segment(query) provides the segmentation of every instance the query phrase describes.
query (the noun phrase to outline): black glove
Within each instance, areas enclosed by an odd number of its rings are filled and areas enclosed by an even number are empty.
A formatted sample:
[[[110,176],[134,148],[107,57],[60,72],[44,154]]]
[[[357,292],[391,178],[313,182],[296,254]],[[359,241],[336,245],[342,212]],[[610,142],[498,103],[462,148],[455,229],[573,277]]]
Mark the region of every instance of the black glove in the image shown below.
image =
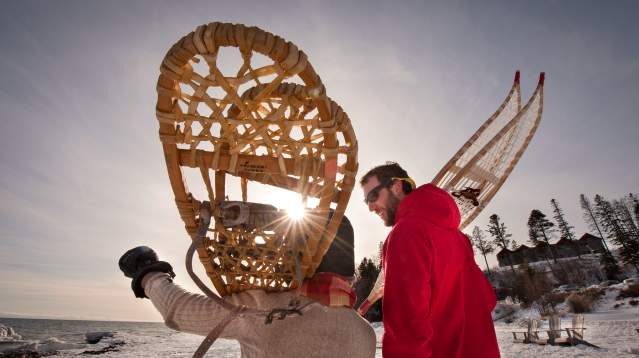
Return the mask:
[[[125,276],[133,279],[131,285],[133,291],[136,297],[141,298],[148,298],[145,294],[144,290],[141,285],[143,277],[150,272],[161,272],[168,273],[173,279],[175,275],[170,264],[163,261],[159,261],[156,253],[150,248],[146,246],[139,246],[127,251],[119,260],[119,267]]]

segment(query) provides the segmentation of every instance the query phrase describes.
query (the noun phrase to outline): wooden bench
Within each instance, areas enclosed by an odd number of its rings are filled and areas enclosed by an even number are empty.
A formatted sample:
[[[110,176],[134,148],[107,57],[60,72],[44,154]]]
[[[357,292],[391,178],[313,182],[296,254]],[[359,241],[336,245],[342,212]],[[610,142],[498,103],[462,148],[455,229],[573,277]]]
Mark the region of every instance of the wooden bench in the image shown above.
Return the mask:
[[[512,331],[513,339],[515,343],[533,343],[541,345],[569,345],[573,346],[579,344],[584,344],[593,347],[599,348],[589,343],[584,340],[584,332],[586,329],[584,326],[584,316],[581,314],[575,314],[572,319],[572,327],[568,328],[561,328],[561,320],[559,316],[553,314],[549,319],[549,330],[539,331],[539,320],[531,318],[527,320],[527,331]],[[540,337],[540,333],[545,333],[546,337]]]
[[[527,320],[527,331],[516,331],[510,332],[513,334],[513,338],[515,343],[531,343],[539,339],[538,334],[539,320],[531,318]]]
[[[569,345],[573,346],[579,344],[584,344],[593,347],[598,347],[589,343],[584,340],[584,332],[586,329],[584,326],[584,318],[583,314],[575,314],[572,319],[572,328],[561,328],[561,322],[560,317],[554,315],[549,318],[549,330],[545,331],[547,338],[541,339],[536,343],[540,344],[563,345]]]

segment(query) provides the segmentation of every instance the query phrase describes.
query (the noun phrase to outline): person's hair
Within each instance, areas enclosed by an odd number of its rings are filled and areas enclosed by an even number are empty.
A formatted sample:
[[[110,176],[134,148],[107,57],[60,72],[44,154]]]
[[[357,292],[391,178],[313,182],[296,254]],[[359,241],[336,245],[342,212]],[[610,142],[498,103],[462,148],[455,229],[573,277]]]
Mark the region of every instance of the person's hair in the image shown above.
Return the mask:
[[[389,161],[384,164],[377,166],[368,171],[360,180],[360,185],[365,185],[372,177],[376,177],[380,183],[390,183],[392,180],[392,178],[409,178],[407,172],[398,164],[394,162]],[[411,184],[407,180],[402,180],[402,188],[405,194],[412,192],[413,188]]]

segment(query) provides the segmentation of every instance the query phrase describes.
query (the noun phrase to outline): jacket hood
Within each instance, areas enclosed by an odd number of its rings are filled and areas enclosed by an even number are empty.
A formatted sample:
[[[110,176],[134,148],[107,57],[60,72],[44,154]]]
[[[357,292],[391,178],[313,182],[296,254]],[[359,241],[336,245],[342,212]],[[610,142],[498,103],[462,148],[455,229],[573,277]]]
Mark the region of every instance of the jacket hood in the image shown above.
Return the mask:
[[[401,201],[396,217],[396,222],[406,218],[414,217],[426,220],[440,227],[456,229],[460,226],[460,215],[459,210],[453,198],[445,191],[431,184],[426,184],[421,186],[409,194]]]

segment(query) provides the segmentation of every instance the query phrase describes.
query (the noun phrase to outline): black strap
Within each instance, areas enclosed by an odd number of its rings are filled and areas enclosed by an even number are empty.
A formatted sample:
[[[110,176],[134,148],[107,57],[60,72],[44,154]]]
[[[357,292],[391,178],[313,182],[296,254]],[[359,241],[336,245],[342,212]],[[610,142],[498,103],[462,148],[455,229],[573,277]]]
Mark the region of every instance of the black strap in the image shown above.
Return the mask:
[[[216,326],[215,326],[202,342],[198,348],[193,355],[193,358],[202,358],[221,334],[222,332],[231,321],[240,315],[242,311],[247,307],[243,306],[239,306],[234,309]]]

